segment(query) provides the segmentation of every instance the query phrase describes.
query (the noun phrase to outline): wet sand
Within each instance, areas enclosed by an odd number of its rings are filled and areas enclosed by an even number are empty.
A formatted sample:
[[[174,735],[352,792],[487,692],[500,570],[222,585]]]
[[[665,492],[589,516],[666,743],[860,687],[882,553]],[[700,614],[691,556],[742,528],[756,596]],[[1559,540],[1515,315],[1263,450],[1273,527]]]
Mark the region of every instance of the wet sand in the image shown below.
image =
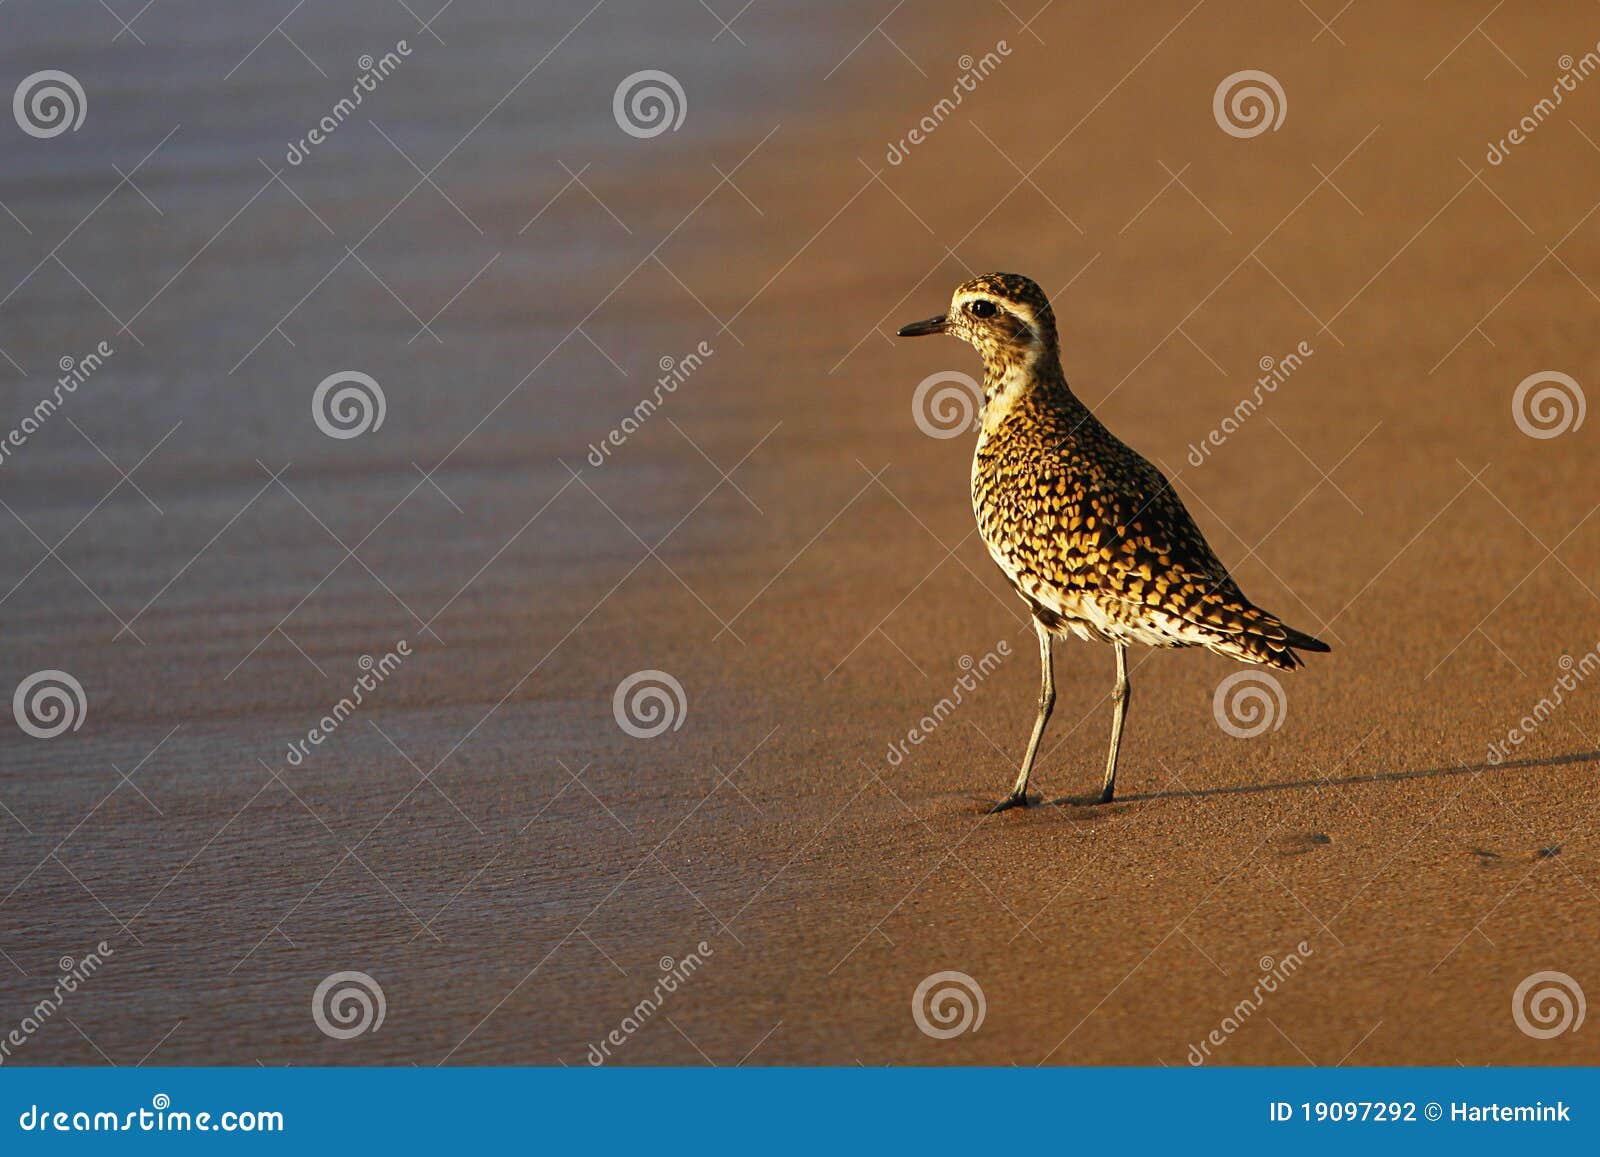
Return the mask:
[[[1590,389],[1600,276],[1600,82],[1586,80],[1498,166],[1484,157],[1600,34],[1587,5],[1491,16],[1450,4],[1346,11],[1328,32],[1298,6],[1161,4],[1094,13],[1052,4],[1030,24],[940,1],[873,15],[842,4],[805,17],[757,3],[733,23],[641,5],[451,6],[428,35],[395,4],[296,14],[287,24],[162,3],[117,41],[13,0],[2,75],[65,68],[89,91],[84,128],[48,141],[7,133],[0,189],[0,347],[6,429],[49,391],[57,361],[109,340],[116,352],[0,470],[0,688],[56,667],[85,687],[84,726],[51,741],[0,728],[0,1030],[21,1020],[54,982],[58,958],[110,944],[106,967],[6,1063],[582,1064],[613,1029],[612,1063],[1179,1064],[1293,953],[1296,967],[1209,1055],[1220,1064],[1595,1063],[1594,1032],[1530,1038],[1511,1016],[1519,981],[1555,969],[1596,990],[1598,689],[1584,681],[1496,767],[1487,754],[1600,639],[1593,420],[1550,439],[1519,431],[1511,396],[1530,373],[1562,370]],[[1071,382],[1112,430],[1164,468],[1247,594],[1335,647],[1287,676],[1277,728],[1244,740],[1218,726],[1212,695],[1237,666],[1205,654],[1136,652],[1118,803],[1089,808],[1109,726],[1110,650],[1077,642],[1058,649],[1059,704],[1035,781],[1052,806],[986,816],[1010,782],[1033,716],[1037,671],[1030,626],[974,535],[966,487],[971,438],[924,435],[911,396],[928,374],[979,367],[955,341],[895,342],[895,326],[941,311],[958,280],[994,268],[1030,273],[1053,295]],[[345,1042],[321,1033],[309,1008],[318,981],[341,969],[369,973],[386,995],[382,1028]],[[635,140],[612,120],[616,82],[645,67],[673,73],[688,97],[680,130]],[[1217,82],[1246,67],[1271,72],[1288,100],[1279,129],[1240,140],[1213,119]],[[319,381],[355,369],[382,383],[384,424],[354,439],[326,438],[310,414]],[[986,999],[982,1028],[944,1041],[918,1031],[911,994],[940,970],[972,976]],[[283,155],[349,88],[359,58],[405,38],[415,52],[300,166]],[[675,729],[635,739],[613,717],[618,684],[657,669],[684,688]],[[297,764],[288,752],[401,639],[412,654]],[[703,341],[711,351],[597,467],[588,456]],[[1189,455],[1302,342],[1312,352],[1196,466]],[[700,964],[634,1032],[623,1023],[692,953]],[[999,60],[947,116],[932,111],[982,56]],[[936,126],[895,165],[885,154],[928,114]]]

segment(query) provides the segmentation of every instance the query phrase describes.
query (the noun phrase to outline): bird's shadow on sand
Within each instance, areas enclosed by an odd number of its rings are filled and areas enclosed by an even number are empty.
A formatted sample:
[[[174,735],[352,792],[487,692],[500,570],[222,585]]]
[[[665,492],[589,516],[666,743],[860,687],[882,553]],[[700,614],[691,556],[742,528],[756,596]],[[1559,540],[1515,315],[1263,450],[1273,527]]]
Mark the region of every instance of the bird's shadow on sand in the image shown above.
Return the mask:
[[[1118,805],[1170,799],[1191,799],[1362,784],[1441,778],[1487,772],[1509,772],[1514,770],[1600,762],[1600,750],[1530,759],[1455,765],[1441,767],[1256,784],[1228,785],[1195,790],[1176,790],[1119,795],[1110,803],[1102,804],[1098,796],[1065,796],[1041,801],[1035,806],[1080,809],[1084,819],[1108,817],[1120,809]],[[993,807],[992,801],[978,800],[983,811]],[[1033,809],[1015,808],[1016,813]]]

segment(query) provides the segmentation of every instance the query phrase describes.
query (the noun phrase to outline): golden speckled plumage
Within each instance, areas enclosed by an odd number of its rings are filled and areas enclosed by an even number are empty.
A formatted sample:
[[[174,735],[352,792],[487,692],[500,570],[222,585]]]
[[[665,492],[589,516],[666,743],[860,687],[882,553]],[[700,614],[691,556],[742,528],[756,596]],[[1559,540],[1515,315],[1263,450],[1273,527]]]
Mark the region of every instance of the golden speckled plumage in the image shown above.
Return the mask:
[[[972,498],[980,532],[993,558],[1049,627],[1109,641],[1122,640],[1160,647],[1199,645],[1244,661],[1291,669],[1298,664],[1293,641],[1315,644],[1246,600],[1161,472],[1109,432],[1072,392],[1058,372],[1038,375],[1020,395],[1012,398],[1002,382],[985,383],[999,412],[985,420],[973,461]]]
[[[1054,313],[1042,292],[1028,277],[999,273],[977,277],[956,288],[948,314],[901,329],[903,337],[945,332],[973,344],[983,357],[985,402],[971,476],[973,506],[987,550],[1032,609],[1040,635],[1044,669],[1040,716],[1016,788],[1004,807],[1026,802],[1027,776],[1054,699],[1049,636],[1070,633],[1115,644],[1119,668],[1112,742],[1102,799],[1110,799],[1127,690],[1124,650],[1131,642],[1157,647],[1199,646],[1242,661],[1287,669],[1300,665],[1296,650],[1327,651],[1327,645],[1286,625],[1245,598],[1162,473],[1107,430],[1071,390],[1061,370]]]

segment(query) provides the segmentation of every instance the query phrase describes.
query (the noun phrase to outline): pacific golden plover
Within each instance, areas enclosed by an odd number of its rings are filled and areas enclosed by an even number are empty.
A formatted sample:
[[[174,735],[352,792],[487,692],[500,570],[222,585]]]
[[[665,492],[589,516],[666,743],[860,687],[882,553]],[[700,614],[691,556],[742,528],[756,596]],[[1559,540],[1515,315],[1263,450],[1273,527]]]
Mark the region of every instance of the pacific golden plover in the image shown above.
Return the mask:
[[[899,336],[951,334],[975,347],[984,360],[982,421],[971,472],[973,508],[988,552],[1031,609],[1041,653],[1042,681],[1036,721],[1012,792],[994,810],[1027,804],[1026,786],[1055,701],[1051,640],[1069,634],[1113,644],[1117,666],[1111,736],[1099,802],[1113,799],[1118,754],[1129,693],[1126,651],[1131,642],[1154,647],[1201,647],[1244,662],[1291,670],[1301,662],[1295,650],[1328,652],[1328,645],[1289,626],[1246,600],[1161,472],[1108,431],[1070,389],[1061,369],[1055,320],[1048,300],[1032,279],[996,272],[958,285],[948,313],[902,327]]]

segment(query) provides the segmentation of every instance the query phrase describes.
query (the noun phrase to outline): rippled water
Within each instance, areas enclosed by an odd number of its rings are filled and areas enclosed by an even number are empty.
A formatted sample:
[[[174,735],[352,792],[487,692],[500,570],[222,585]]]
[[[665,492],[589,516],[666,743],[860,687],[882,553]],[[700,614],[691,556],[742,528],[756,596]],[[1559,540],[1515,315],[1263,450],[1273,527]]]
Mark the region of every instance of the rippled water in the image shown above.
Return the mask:
[[[126,1062],[184,1018],[163,1059],[308,1059],[325,1041],[305,1033],[303,981],[350,961],[385,975],[392,1000],[413,1005],[361,1059],[437,1059],[619,882],[613,861],[641,829],[661,834],[705,788],[683,767],[644,790],[627,768],[587,773],[635,825],[617,827],[569,776],[594,760],[593,725],[608,718],[610,671],[582,658],[618,630],[584,614],[636,557],[635,544],[572,479],[590,444],[629,416],[664,359],[728,342],[649,255],[662,233],[718,182],[707,165],[671,177],[684,156],[717,155],[730,170],[828,39],[781,16],[750,20],[743,46],[710,16],[644,4],[456,5],[428,29],[396,3],[304,7],[286,18],[242,6],[160,3],[120,35],[111,15],[14,2],[0,12],[6,78],[48,65],[80,78],[88,103],[81,130],[45,140],[7,132],[0,175],[0,267],[9,295],[0,311],[0,412],[9,426],[52,390],[57,360],[107,351],[0,467],[4,685],[42,668],[68,671],[86,691],[82,727],[48,743],[8,730],[0,739],[3,885],[4,1012],[28,1008],[55,957],[110,940],[117,962],[78,999],[95,1046]],[[655,537],[688,506],[683,460],[637,447],[606,462],[599,488],[651,496],[628,519]],[[618,130],[612,94],[622,77],[648,66],[693,79],[678,133],[644,140]],[[382,423],[359,437],[328,437],[314,418],[314,387],[335,371],[357,371],[383,395]],[[550,1060],[514,1021],[484,1030],[467,1056]],[[83,1038],[56,1025],[23,1058],[94,1061]],[[716,500],[675,541],[713,550],[728,504]],[[636,913],[681,889],[654,869],[627,896]],[[675,245],[676,268],[708,237],[698,222]],[[599,959],[588,949],[549,968],[586,971]]]

